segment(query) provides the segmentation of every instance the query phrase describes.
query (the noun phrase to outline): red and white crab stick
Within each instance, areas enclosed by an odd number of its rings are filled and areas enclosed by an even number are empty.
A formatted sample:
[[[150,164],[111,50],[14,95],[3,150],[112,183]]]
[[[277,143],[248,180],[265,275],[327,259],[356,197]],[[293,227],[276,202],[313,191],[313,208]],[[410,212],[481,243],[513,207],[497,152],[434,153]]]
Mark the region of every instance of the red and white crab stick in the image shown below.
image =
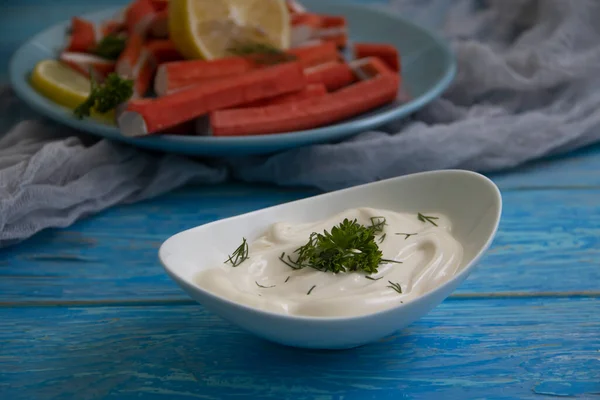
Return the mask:
[[[110,73],[115,71],[115,67],[116,63],[114,61],[105,59],[88,53],[72,52],[62,52],[59,57],[59,60],[73,69],[82,74],[89,77],[91,72],[93,78],[98,81],[102,81]]]
[[[289,62],[262,69],[256,70],[226,79],[211,81],[160,98],[132,100],[118,118],[118,124],[123,134],[127,136],[142,136],[164,130],[218,109],[228,108],[258,100],[277,96],[282,94],[300,91],[307,85],[301,64],[294,62]]]
[[[87,52],[94,48],[100,39],[99,34],[94,23],[78,17],[73,17],[67,44],[65,51],[68,52]]]
[[[359,80],[364,80],[372,78],[378,75],[385,74],[392,74],[397,75],[396,71],[390,68],[388,64],[387,64],[378,57],[367,57],[365,58],[357,59],[350,62],[349,66]],[[401,81],[401,77],[398,75],[399,80]]]
[[[156,38],[169,38],[168,17],[168,10],[166,9],[157,13],[154,18],[149,27],[149,31],[150,35]]]
[[[145,36],[157,16],[157,12],[152,3],[151,0],[134,0],[127,8],[125,14],[125,22],[129,34],[133,34],[135,33],[139,35]]]
[[[154,40],[149,40],[145,46],[153,60],[156,65],[183,60],[183,56],[179,52],[172,41],[168,39],[158,39]]]
[[[231,109],[214,111],[210,115],[210,123],[212,134],[216,136],[237,136],[289,132],[299,130],[310,129],[333,123],[367,111],[393,101],[396,98],[399,78],[397,74],[382,74],[370,79],[358,82],[334,92],[323,96],[299,101],[262,107]]]
[[[301,46],[304,42],[316,39],[333,42],[338,48],[345,48],[347,41],[347,22],[345,18],[341,16],[335,16],[310,13],[301,13],[292,15],[291,22],[291,43],[292,47]]]
[[[323,83],[328,91],[334,91],[351,84],[356,80],[354,72],[349,65],[343,62],[332,61],[309,68],[305,69],[305,73],[308,83]]]
[[[311,98],[323,96],[328,93],[325,85],[318,83],[316,84],[307,84],[307,86],[298,92],[289,93],[271,98],[264,99],[241,105],[240,108],[259,107],[270,105],[288,103]]]
[[[400,72],[401,68],[400,56],[397,49],[392,45],[380,43],[355,43],[353,47],[354,55],[356,59],[360,59],[368,57],[378,57],[396,72]]]
[[[195,60],[165,63],[159,66],[156,74],[154,90],[158,96],[163,96],[191,86],[197,84],[212,80],[243,74],[253,70],[264,68],[264,65],[258,64],[247,58],[235,56],[212,60]],[[289,53],[295,56],[300,64],[304,67],[310,67],[331,61],[339,60],[340,56],[334,44],[330,43],[319,43],[315,45],[291,49]]]

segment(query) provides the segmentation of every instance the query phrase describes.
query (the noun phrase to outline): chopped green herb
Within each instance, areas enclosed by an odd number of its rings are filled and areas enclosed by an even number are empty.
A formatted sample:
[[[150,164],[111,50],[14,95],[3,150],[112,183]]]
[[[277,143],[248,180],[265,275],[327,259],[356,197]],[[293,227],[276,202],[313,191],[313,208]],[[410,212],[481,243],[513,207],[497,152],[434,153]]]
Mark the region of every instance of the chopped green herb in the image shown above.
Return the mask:
[[[371,280],[376,281],[381,279],[384,277],[374,278],[370,276],[366,275],[365,278]]]
[[[112,60],[116,60],[126,47],[126,38],[123,36],[119,36],[114,34],[110,34],[105,36],[92,51],[92,53],[104,58]]]
[[[380,243],[381,243],[385,240],[386,236],[386,233],[385,233],[380,237],[379,242]]]
[[[268,43],[251,41],[241,42],[238,41],[226,50],[233,55],[250,57],[254,61],[261,64],[276,64],[296,60],[295,56],[279,49],[276,47]]]
[[[308,267],[324,272],[331,272],[335,273],[344,272],[363,271],[369,274],[377,272],[378,265],[382,262],[382,253],[376,243],[373,229],[361,225],[354,220],[345,219],[342,223],[332,228],[331,232],[325,231],[321,234],[315,232],[311,234],[307,243],[294,251],[298,255],[295,260],[283,253],[280,257],[281,261],[292,268],[297,269]]]
[[[277,285],[268,286],[264,286],[255,281],[255,283],[258,287],[263,288],[272,288],[276,286]]]
[[[313,290],[316,286],[317,285],[313,285],[309,290],[307,293],[307,295],[310,295]]]
[[[74,109],[75,116],[80,119],[86,116],[90,116],[92,109],[100,113],[105,113],[114,109],[120,104],[128,100],[133,94],[133,80],[123,79],[113,72],[107,78],[103,84],[99,85],[91,75],[91,89],[88,98]]]
[[[287,283],[289,281],[290,277],[289,275],[284,282],[285,283]]]
[[[438,225],[432,220],[436,220],[440,217],[426,216],[420,213],[418,213],[418,220],[425,223],[426,222],[428,222],[432,224],[437,227]]]
[[[370,219],[372,224],[370,228],[373,232],[375,234],[382,233],[386,224],[386,218],[384,217],[378,216],[376,217],[371,217]]]
[[[405,240],[414,235],[417,235],[417,233],[395,233],[395,235],[403,235],[405,236]]]
[[[237,267],[244,261],[249,258],[248,255],[249,250],[248,249],[248,244],[245,238],[243,238],[242,244],[236,248],[236,249],[229,257],[224,263],[231,263],[233,267]]]
[[[391,284],[387,286],[387,287],[391,288],[400,294],[402,294],[402,290],[400,284],[391,282],[392,281],[387,281]]]
[[[384,262],[395,263],[400,264],[404,262],[388,259],[383,259],[382,257],[381,261],[382,263]]]

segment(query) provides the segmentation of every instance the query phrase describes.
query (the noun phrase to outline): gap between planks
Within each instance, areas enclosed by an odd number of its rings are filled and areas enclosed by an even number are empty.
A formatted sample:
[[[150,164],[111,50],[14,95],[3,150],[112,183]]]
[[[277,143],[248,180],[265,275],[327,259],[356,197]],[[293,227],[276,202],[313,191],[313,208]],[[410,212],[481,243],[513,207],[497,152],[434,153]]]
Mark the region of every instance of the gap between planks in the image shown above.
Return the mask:
[[[198,303],[192,299],[180,298],[167,298],[165,299],[142,299],[118,300],[46,300],[15,302],[0,302],[0,308],[31,307],[109,307],[138,306],[146,306],[197,305]],[[600,291],[568,291],[566,292],[515,292],[493,293],[462,293],[449,296],[447,300],[459,300],[502,299],[545,298],[600,298]]]

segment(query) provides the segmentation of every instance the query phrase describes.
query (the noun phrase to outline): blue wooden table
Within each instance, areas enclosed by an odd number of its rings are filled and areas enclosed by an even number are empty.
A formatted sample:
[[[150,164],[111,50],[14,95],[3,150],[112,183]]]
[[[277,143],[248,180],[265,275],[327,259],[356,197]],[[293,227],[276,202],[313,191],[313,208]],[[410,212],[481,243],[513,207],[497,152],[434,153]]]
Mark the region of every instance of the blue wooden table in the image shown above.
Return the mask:
[[[117,207],[79,222],[67,229],[46,231],[23,243],[0,251],[0,399],[213,399],[236,398],[265,399],[396,399],[403,398],[466,399],[475,398],[538,399],[555,397],[600,398],[600,386],[600,146],[561,158],[546,160],[492,177],[504,194],[505,208],[497,239],[478,270],[450,298],[424,318],[394,336],[371,345],[348,351],[332,352],[295,350],[261,341],[202,309],[169,280],[157,261],[157,250],[162,241],[178,231],[214,220],[315,194],[314,190],[235,184],[219,186],[191,186],[140,204]],[[74,0],[7,0],[0,7],[0,57],[5,60],[29,35],[70,15],[89,11],[98,5]],[[0,80],[6,82],[6,65],[1,65]],[[115,5],[121,1],[109,0],[102,5]]]

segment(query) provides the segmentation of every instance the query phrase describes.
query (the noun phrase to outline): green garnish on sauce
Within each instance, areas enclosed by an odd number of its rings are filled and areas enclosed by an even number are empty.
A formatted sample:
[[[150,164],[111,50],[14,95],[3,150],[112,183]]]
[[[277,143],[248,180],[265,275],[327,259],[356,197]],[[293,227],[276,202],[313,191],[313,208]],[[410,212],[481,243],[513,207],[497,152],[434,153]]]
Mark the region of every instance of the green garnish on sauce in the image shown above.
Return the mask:
[[[243,238],[242,244],[236,248],[236,249],[229,257],[224,263],[231,263],[233,267],[237,267],[244,261],[249,258],[248,255],[249,251],[248,248],[248,244],[245,238]],[[257,282],[258,287],[259,286]]]
[[[420,213],[418,213],[418,217],[417,215],[418,220],[425,223],[426,222],[428,222],[432,224],[437,227],[438,225],[433,221],[439,219],[439,217],[427,216]]]
[[[282,252],[280,260],[293,269],[300,269],[308,267],[324,272],[330,272],[334,273],[362,271],[368,274],[377,273],[379,265],[383,262],[391,262],[402,263],[397,261],[384,259],[375,239],[375,233],[382,233],[386,218],[380,217],[371,218],[372,225],[367,227],[360,224],[355,220],[346,219],[338,225],[333,227],[329,233],[326,229],[322,234],[314,232],[310,235],[308,242],[294,251],[297,255],[296,260]]]
[[[392,289],[399,293],[400,294],[402,294],[402,290],[400,285],[399,283],[395,283],[390,281],[387,282],[391,285],[388,285],[387,287]]]

